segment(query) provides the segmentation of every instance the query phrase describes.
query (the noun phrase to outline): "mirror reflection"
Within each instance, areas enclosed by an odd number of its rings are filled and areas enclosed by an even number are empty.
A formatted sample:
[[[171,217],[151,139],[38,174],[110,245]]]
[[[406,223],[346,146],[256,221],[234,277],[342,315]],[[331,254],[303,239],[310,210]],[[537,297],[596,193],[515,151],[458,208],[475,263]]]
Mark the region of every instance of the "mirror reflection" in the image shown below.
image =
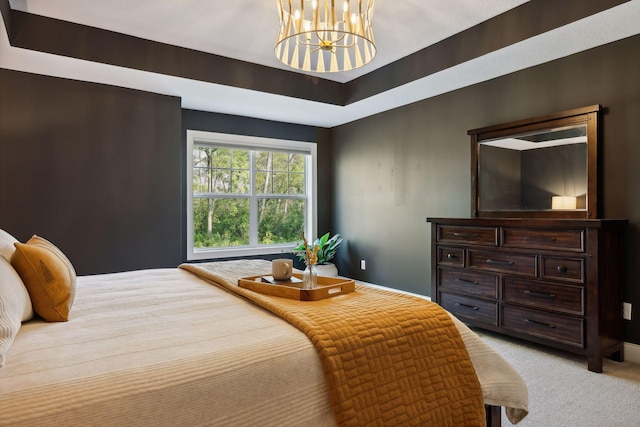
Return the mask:
[[[478,150],[478,208],[483,211],[546,211],[587,210],[588,164],[587,124],[569,126],[535,131],[499,138],[479,141]]]

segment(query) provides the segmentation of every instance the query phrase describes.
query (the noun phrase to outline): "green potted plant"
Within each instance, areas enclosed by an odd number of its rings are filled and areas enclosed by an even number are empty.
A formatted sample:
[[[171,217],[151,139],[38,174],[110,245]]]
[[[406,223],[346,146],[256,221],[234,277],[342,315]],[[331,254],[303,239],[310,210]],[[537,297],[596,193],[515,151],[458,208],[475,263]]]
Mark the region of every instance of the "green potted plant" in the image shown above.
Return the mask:
[[[313,243],[309,245],[312,249],[317,247],[316,256],[317,254],[317,260],[316,264],[319,275],[326,276],[337,276],[337,269],[333,263],[329,262],[333,258],[343,239],[340,234],[336,234],[331,237],[329,231],[326,234],[316,239]],[[293,248],[293,250],[301,261],[306,262],[306,248],[304,242]]]

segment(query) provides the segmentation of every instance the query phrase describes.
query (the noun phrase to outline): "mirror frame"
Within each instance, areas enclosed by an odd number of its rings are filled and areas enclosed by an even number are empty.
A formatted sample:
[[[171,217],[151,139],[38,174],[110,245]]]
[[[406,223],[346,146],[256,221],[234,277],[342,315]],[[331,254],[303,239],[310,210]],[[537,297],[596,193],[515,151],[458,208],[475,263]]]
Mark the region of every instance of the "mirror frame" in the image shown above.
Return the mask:
[[[598,200],[598,143],[600,112],[600,104],[574,109],[534,118],[522,120],[471,130],[466,133],[471,136],[471,217],[510,218],[516,217],[529,218],[598,218],[600,214]],[[560,210],[556,211],[548,210],[480,210],[479,194],[479,177],[478,173],[480,144],[484,141],[515,136],[524,133],[534,131],[540,131],[554,127],[559,127],[583,124],[587,126],[587,197],[585,209],[575,210]]]

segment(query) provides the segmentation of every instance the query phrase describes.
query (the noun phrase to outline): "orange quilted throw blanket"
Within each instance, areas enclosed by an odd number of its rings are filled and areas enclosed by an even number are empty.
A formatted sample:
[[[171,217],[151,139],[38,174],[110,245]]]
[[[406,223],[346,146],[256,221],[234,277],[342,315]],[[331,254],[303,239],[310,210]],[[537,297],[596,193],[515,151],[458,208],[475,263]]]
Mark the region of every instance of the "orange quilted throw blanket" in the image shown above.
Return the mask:
[[[288,321],[306,334],[315,346],[321,359],[332,405],[338,426],[407,426],[411,425],[432,426],[484,426],[485,416],[482,392],[474,369],[459,333],[447,313],[434,303],[416,297],[358,285],[355,292],[314,302],[299,301],[263,295],[237,286],[237,278],[220,274],[219,265],[225,263],[207,263],[203,264],[184,264],[180,266],[248,299]]]

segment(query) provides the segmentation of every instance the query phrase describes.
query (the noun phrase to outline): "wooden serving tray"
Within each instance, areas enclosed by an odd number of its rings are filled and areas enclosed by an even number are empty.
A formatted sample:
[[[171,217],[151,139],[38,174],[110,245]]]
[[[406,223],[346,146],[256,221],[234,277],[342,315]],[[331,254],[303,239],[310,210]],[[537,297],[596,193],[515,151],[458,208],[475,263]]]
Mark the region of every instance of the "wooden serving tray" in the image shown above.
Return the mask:
[[[349,293],[355,291],[355,284],[354,280],[322,276],[318,276],[318,284],[317,288],[303,291],[301,282],[291,282],[281,281],[274,284],[269,283],[262,280],[263,276],[269,276],[269,274],[264,275],[246,277],[238,280],[239,287],[247,289],[264,294],[303,301],[315,301]],[[302,280],[302,274],[294,273],[293,276]]]

